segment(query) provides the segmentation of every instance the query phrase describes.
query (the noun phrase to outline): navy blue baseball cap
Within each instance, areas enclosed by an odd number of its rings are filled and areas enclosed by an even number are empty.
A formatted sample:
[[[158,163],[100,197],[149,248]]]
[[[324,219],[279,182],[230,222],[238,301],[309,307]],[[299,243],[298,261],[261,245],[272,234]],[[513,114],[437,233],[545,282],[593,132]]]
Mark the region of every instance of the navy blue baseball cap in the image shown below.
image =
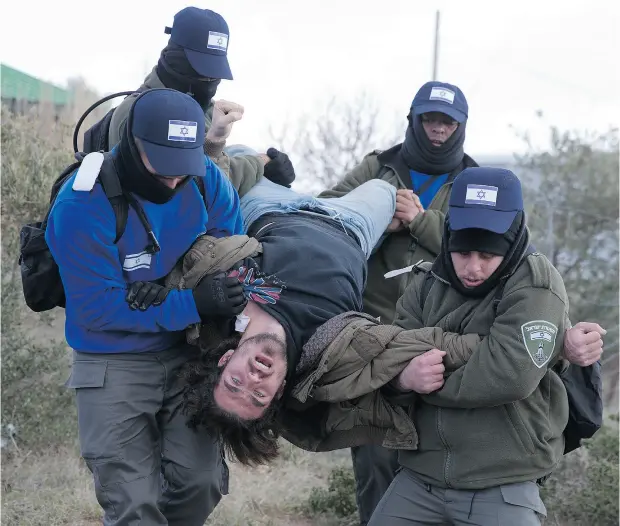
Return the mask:
[[[454,180],[449,203],[449,220],[450,230],[461,230],[471,228],[482,229],[501,234],[508,231],[518,213],[523,210],[523,202],[521,185],[520,181],[514,173],[507,169],[484,167],[474,167],[463,170]]]
[[[451,117],[455,120],[460,123],[464,122],[468,117],[468,103],[462,91],[457,86],[450,84],[436,81],[432,81],[424,84],[417,92],[412,102],[411,110],[414,115],[420,115],[424,113],[435,112],[441,112]]]
[[[192,7],[187,7],[177,13],[174,17],[173,26],[165,28],[165,32],[171,35],[170,40],[183,48],[186,56],[192,68],[202,76],[211,78],[232,80],[233,78],[227,58],[227,52],[229,40],[229,28],[223,17],[214,11]]]
[[[172,177],[177,176],[206,176],[206,166],[203,148],[205,136],[205,127],[204,112],[198,103],[188,95],[172,89],[153,89],[144,92],[137,98],[132,107],[131,130],[133,137],[139,139],[150,164],[159,175]]]

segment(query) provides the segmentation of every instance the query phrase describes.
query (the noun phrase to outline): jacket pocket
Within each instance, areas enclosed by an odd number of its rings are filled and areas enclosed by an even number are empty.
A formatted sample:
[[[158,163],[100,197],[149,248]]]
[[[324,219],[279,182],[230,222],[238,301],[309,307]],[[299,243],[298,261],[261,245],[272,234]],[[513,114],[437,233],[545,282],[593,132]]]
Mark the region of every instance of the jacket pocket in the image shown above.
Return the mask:
[[[527,482],[501,485],[500,489],[503,501],[509,505],[532,510],[538,514],[546,517],[547,511],[545,506],[540,496],[539,488],[535,482]],[[512,510],[510,508],[500,511],[500,524],[508,524],[510,521],[501,521],[502,514],[506,513],[510,514]]]
[[[74,361],[70,377],[65,384],[66,387],[75,389],[88,388],[100,388],[104,386],[105,382],[107,367],[107,361]]]
[[[503,406],[507,414],[508,418],[524,449],[530,454],[534,454],[535,448],[533,441],[521,416],[518,407],[514,402]]]

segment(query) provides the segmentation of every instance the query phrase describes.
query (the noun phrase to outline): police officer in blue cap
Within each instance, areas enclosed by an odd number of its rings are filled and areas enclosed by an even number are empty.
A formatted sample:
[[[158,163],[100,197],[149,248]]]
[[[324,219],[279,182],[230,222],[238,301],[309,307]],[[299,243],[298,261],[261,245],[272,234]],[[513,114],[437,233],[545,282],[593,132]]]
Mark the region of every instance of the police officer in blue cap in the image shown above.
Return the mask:
[[[539,525],[546,512],[537,481],[555,470],[565,451],[564,433],[569,413],[568,393],[560,376],[567,370],[564,354],[570,326],[567,294],[560,274],[543,254],[537,253],[530,244],[520,181],[510,170],[477,167],[465,169],[454,180],[440,253],[434,262],[420,265],[398,305],[394,324],[404,329],[435,326],[463,335],[476,334],[482,338],[467,364],[445,376],[441,361],[435,369],[436,382],[416,401],[414,418],[419,439],[415,450],[400,450],[398,460],[401,468],[375,510],[369,526],[404,526],[440,524],[460,525]],[[411,391],[416,372],[405,369],[399,378],[400,389]],[[431,350],[441,357],[443,351]]]
[[[383,179],[397,188],[397,207],[395,218],[401,222],[400,229],[388,235],[369,261],[367,286],[364,295],[364,311],[380,319],[384,323],[390,323],[394,319],[396,303],[406,286],[407,272],[388,279],[384,277],[387,273],[412,265],[420,260],[431,261],[438,255],[453,179],[464,169],[478,164],[463,151],[469,112],[468,102],[462,90],[456,85],[438,81],[430,81],[421,86],[412,101],[403,142],[384,151],[374,150],[335,187],[322,193],[320,197],[341,197],[370,179]],[[369,445],[352,448],[353,465],[357,486],[357,498],[361,526],[366,525],[377,503],[390,484],[398,467],[396,453],[380,446]]]
[[[220,447],[207,431],[191,431],[180,411],[182,392],[178,371],[198,350],[185,343],[184,330],[190,325],[218,316],[231,317],[242,311],[246,302],[239,283],[220,274],[206,277],[194,290],[153,289],[158,295],[148,312],[126,303],[127,285],[139,281],[159,283],[203,232],[218,237],[243,233],[238,194],[224,175],[202,152],[205,135],[204,113],[199,103],[188,95],[171,89],[155,89],[142,92],[131,106],[118,146],[108,154],[92,153],[104,161],[92,165],[88,156],[60,191],[53,206],[46,231],[46,240],[59,269],[66,297],[66,340],[74,350],[72,372],[66,386],[75,388],[81,453],[94,477],[96,496],[104,512],[104,524],[117,526],[133,524],[202,525],[220,499],[227,482]],[[123,234],[117,241],[116,215],[98,178],[102,172],[115,174],[130,204]],[[224,56],[216,55],[222,75],[228,71]]]
[[[294,169],[287,155],[271,147],[265,154],[229,156],[223,151],[234,123],[243,117],[244,109],[241,105],[225,100],[212,101],[222,79],[234,80],[227,57],[230,35],[228,24],[220,14],[208,9],[187,6],[175,15],[172,26],[164,29],[170,36],[167,46],[163,49],[157,64],[145,79],[138,92],[148,89],[168,87],[188,94],[198,102],[203,112],[202,119],[206,127],[206,134],[203,143],[205,153],[210,156],[230,179],[242,196],[264,175],[275,183],[289,185],[295,178]],[[126,98],[114,111],[109,126],[107,145],[109,150],[120,141],[123,127],[137,94]]]

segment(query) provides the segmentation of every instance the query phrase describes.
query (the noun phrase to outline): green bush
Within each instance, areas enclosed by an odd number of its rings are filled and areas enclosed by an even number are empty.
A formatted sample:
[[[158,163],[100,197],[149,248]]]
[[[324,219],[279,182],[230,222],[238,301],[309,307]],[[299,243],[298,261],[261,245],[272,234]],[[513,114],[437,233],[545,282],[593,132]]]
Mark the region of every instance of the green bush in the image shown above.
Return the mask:
[[[583,447],[565,456],[561,465],[542,487],[541,495],[549,512],[545,525],[578,526],[589,524],[599,526],[617,526],[619,514],[619,434],[617,418],[614,418],[589,440],[584,441]],[[307,514],[313,516],[333,515],[347,519],[343,524],[347,524],[357,518],[357,509],[355,495],[355,482],[352,470],[346,467],[337,467],[330,473],[327,489],[314,487],[304,507]]]
[[[357,508],[355,496],[355,481],[352,469],[345,467],[338,467],[331,471],[328,480],[328,488],[313,488],[306,504],[306,510],[308,514],[313,515],[327,514],[342,518],[350,518],[357,513]]]
[[[549,521],[563,526],[589,524],[600,526],[618,525],[619,509],[619,458],[618,427],[617,420],[613,420],[598,431],[591,440],[584,441],[583,447],[565,456],[561,466],[546,483],[541,493],[547,507]]]
[[[19,249],[19,231],[23,224],[42,219],[47,210],[51,183],[72,160],[70,145],[71,127],[60,122],[34,114],[23,116],[12,115],[2,107],[2,201],[1,205],[2,225],[2,321],[2,407],[1,414],[3,435],[10,445],[14,443],[20,447],[33,448],[64,443],[76,434],[75,413],[70,392],[61,385],[68,372],[68,351],[64,341],[53,341],[49,325],[56,314],[37,315],[28,311],[23,299],[18,261]]]

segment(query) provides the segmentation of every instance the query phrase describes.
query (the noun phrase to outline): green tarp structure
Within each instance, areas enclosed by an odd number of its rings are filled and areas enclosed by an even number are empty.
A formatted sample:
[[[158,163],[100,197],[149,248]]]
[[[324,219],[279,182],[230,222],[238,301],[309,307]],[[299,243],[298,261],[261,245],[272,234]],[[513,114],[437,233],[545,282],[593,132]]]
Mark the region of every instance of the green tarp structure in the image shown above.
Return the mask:
[[[0,75],[1,83],[1,96],[2,100],[8,100],[23,101],[34,104],[43,103],[51,103],[55,106],[66,106],[71,102],[72,96],[70,91],[41,80],[1,63]]]

